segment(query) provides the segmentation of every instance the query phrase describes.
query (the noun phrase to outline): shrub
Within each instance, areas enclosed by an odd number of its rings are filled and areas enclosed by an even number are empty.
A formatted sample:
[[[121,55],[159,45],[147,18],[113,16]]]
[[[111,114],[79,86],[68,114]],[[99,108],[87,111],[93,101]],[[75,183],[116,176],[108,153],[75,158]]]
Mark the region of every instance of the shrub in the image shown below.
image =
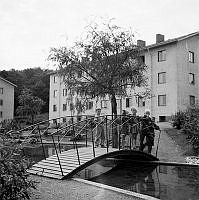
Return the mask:
[[[17,148],[16,143],[11,143],[9,144],[8,140],[5,135],[0,135],[0,141],[1,139],[0,148],[0,199],[3,200],[13,200],[30,199],[31,191],[31,189],[36,189],[36,182],[31,180],[29,177],[29,175],[26,171],[27,169],[30,165],[29,161],[22,157],[21,154],[20,149]]]
[[[177,129],[181,129],[183,126],[185,122],[186,114],[185,113],[187,112],[179,111],[175,113],[176,114],[172,116],[172,120],[173,122],[172,123],[174,128],[175,126]]]

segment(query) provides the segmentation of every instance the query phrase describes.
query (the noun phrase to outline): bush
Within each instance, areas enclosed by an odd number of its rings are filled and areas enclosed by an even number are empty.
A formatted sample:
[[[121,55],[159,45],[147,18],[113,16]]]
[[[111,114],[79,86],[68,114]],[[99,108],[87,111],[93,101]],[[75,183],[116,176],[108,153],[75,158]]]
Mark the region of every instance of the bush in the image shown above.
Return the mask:
[[[172,122],[173,120],[172,124],[174,128],[175,126],[178,130],[179,129],[183,128],[184,122],[185,124],[186,112],[180,111],[176,112],[178,113],[174,113],[176,114],[172,116]]]
[[[36,182],[31,180],[29,177],[29,175],[26,171],[27,169],[30,165],[29,161],[22,157],[20,149],[17,148],[17,144],[13,143],[9,145],[9,144],[8,140],[10,139],[5,138],[5,135],[0,135],[0,141],[1,139],[0,148],[0,199],[3,200],[13,200],[30,199],[31,191],[31,189],[36,189]]]
[[[199,149],[199,105],[195,105],[197,106],[187,108],[185,111],[180,111],[175,114],[172,118],[173,122],[173,126],[177,128],[178,129],[182,129],[184,133],[188,134],[187,138],[192,145],[195,150],[197,146],[198,151]]]

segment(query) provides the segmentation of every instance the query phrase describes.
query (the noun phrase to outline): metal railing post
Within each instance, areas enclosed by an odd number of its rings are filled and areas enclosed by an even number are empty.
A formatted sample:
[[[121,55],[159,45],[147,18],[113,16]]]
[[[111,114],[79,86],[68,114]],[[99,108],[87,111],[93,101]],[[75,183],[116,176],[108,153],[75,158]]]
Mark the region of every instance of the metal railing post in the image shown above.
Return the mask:
[[[121,145],[120,144],[121,140],[120,136],[122,135],[120,133],[122,130],[123,132],[122,123],[122,118],[120,114],[120,124],[118,132],[118,147],[120,151],[121,147]],[[122,134],[123,134],[123,133],[122,132]],[[120,131],[120,130],[121,130],[121,131]]]
[[[81,164],[80,161],[79,153],[76,141],[75,142],[75,146],[78,159],[79,166]]]
[[[59,149],[60,155],[61,153],[61,148],[60,143],[59,134],[57,138],[58,139],[58,143]]]
[[[42,139],[39,126],[38,124],[38,128],[40,139],[42,146],[43,153],[44,157],[45,160],[46,158],[45,151]]]
[[[85,131],[86,135],[86,148],[87,146],[87,138],[88,140],[87,135],[87,126],[86,128],[86,133]],[[86,122],[87,124],[88,117],[87,115],[86,118]]]
[[[93,155],[95,158],[95,150],[94,141],[93,130],[91,128],[91,135],[92,141]]]
[[[106,115],[106,125],[105,123],[106,131],[106,140],[107,146],[106,144],[107,148],[107,152],[108,154],[109,142],[108,133],[107,126],[107,122],[108,120]]]
[[[62,169],[60,160],[58,154],[57,150],[54,139],[53,135],[52,134],[52,138],[55,150],[59,164],[62,176],[65,176],[63,174],[63,170]]]

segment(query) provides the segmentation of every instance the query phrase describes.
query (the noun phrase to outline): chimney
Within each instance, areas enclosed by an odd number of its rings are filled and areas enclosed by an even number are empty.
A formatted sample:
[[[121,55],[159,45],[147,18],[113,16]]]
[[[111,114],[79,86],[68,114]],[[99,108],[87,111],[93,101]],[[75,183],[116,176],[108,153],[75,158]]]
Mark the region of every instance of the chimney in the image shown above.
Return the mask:
[[[146,42],[142,40],[137,40],[137,46],[144,47],[146,46]]]
[[[164,41],[164,35],[160,34],[156,34],[156,43],[159,43]]]

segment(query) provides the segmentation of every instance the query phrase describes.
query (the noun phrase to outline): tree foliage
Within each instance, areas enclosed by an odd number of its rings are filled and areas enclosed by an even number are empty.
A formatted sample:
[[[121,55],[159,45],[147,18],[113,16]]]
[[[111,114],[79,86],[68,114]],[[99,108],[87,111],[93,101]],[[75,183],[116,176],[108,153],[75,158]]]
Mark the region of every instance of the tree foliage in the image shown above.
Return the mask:
[[[0,71],[0,76],[13,83],[18,86],[15,88],[14,99],[14,103],[15,109],[14,107],[15,112],[19,104],[18,101],[18,97],[21,93],[21,91],[25,88],[27,88],[31,90],[34,96],[36,96],[42,99],[45,103],[45,104],[42,108],[41,112],[43,113],[48,112],[49,108],[49,92],[50,78],[50,74],[51,70],[44,70],[40,68],[26,68],[28,69],[20,70],[14,70],[14,69],[7,71],[6,70]]]
[[[68,88],[74,91],[81,96],[94,98],[95,97],[103,97],[107,95],[111,98],[112,112],[117,116],[117,109],[116,96],[123,96],[127,94],[127,88],[132,88],[146,86],[146,78],[144,75],[146,67],[140,56],[142,49],[134,44],[134,36],[131,31],[127,31],[115,25],[109,24],[103,24],[103,28],[96,24],[89,26],[87,31],[86,38],[79,42],[77,42],[75,46],[71,48],[64,47],[58,48],[52,48],[49,58],[51,60],[57,62],[61,74],[64,78],[65,83]]]
[[[30,116],[31,118],[32,124],[34,123],[34,119],[35,115],[39,114],[43,105],[44,105],[44,101],[41,99],[35,96],[33,96],[32,92],[28,89],[24,89],[21,94],[18,98],[19,98],[19,106],[17,108],[17,113],[20,115],[26,116]]]

